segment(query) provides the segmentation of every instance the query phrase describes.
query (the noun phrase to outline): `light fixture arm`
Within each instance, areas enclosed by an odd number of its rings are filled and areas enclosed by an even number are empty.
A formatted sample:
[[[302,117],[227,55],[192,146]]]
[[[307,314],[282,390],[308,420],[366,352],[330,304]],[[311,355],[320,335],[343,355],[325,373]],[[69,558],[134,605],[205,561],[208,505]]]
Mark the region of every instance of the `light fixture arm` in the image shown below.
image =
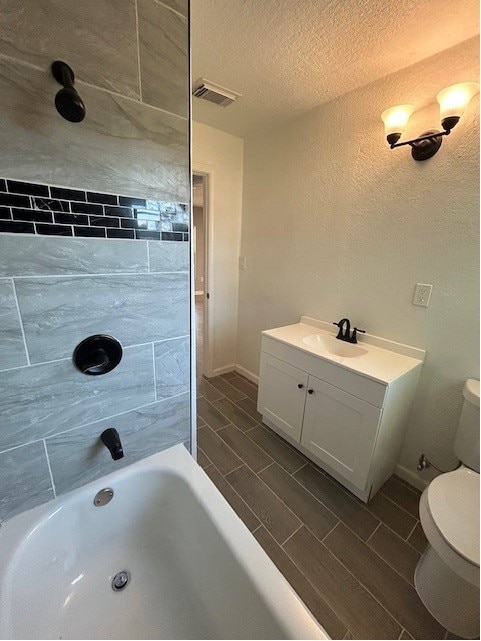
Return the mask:
[[[414,160],[419,161],[423,161],[428,159],[435,155],[441,146],[443,137],[450,134],[451,128],[446,127],[443,121],[443,131],[433,130],[429,130],[415,138],[404,141],[398,142],[400,138],[400,134],[391,134],[387,136],[387,141],[391,149],[408,145],[411,147],[411,154]]]
[[[442,132],[432,133],[427,133],[420,136],[416,138],[405,141],[392,143],[390,146],[391,149],[402,146],[409,145],[412,147],[415,147],[417,142],[418,143],[426,140],[430,141],[434,141],[436,139],[450,134],[450,130],[443,130]]]

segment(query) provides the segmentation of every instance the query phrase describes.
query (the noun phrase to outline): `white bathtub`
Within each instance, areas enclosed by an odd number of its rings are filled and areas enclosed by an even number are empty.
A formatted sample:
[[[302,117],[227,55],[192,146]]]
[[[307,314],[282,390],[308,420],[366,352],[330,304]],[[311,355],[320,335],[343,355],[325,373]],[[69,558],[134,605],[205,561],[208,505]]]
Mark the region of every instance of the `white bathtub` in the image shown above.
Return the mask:
[[[0,639],[282,639],[329,639],[324,632],[208,478],[180,444],[11,519],[0,528]],[[110,584],[115,574],[124,570],[130,571],[130,581],[123,591],[114,592]],[[97,508],[93,503],[94,495],[105,486],[114,489],[114,496],[108,504]]]

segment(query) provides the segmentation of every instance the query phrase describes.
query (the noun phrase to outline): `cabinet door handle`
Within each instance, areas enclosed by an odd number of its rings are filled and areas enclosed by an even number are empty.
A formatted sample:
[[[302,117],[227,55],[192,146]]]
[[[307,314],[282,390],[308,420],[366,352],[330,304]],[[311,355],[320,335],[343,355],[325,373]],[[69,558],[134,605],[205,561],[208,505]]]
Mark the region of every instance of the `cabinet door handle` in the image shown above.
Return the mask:
[[[298,387],[299,389],[303,389],[304,385],[300,383],[299,382]]]
[[[309,389],[308,392],[308,394],[313,394],[314,390],[313,389]]]

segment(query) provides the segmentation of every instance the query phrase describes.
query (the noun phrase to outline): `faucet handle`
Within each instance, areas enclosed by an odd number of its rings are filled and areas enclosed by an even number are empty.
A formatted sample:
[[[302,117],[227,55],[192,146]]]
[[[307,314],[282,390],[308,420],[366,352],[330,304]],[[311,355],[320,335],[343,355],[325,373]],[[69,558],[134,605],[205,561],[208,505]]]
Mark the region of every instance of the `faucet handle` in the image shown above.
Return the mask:
[[[357,344],[357,332],[364,333],[367,331],[359,329],[356,327],[354,327],[351,337],[350,342],[355,344],[356,342]]]

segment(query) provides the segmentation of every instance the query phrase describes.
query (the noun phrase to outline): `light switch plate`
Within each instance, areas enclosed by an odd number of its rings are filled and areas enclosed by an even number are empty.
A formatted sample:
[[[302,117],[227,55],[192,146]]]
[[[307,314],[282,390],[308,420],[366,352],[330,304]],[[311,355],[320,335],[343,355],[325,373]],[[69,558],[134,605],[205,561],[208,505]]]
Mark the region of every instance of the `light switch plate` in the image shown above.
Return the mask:
[[[429,284],[417,283],[415,289],[413,300],[413,305],[428,307],[430,301],[433,285]]]

